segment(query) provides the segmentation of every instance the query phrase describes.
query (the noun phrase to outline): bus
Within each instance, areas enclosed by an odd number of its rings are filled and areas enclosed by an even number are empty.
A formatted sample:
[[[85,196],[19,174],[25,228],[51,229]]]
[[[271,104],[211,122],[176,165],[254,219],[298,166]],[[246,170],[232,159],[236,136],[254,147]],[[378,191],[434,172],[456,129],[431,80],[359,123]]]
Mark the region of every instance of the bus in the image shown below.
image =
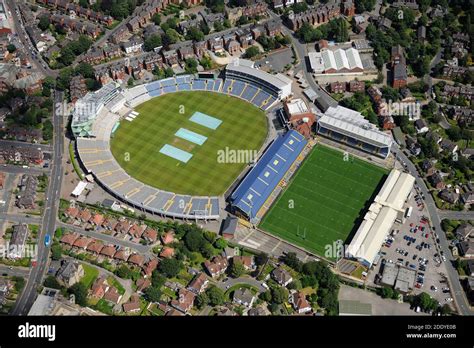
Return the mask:
[[[411,216],[413,208],[411,205],[410,207],[409,207],[406,209],[405,218],[409,218]]]

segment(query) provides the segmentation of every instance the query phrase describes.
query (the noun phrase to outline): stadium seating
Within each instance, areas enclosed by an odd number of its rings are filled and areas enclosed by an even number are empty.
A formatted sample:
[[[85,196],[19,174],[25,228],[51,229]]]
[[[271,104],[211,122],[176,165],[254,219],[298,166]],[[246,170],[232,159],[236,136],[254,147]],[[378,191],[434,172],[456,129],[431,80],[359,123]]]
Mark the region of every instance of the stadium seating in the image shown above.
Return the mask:
[[[204,90],[206,89],[206,85],[205,80],[199,79],[197,79],[193,81],[192,88],[194,90]]]
[[[166,93],[172,93],[177,91],[177,86],[175,85],[171,85],[163,87],[163,92]]]
[[[179,84],[178,85],[178,91],[190,91],[191,89],[191,84],[189,83],[181,83]]]
[[[255,96],[258,91],[258,88],[255,87],[250,85],[247,85],[246,89],[244,91],[241,96],[244,99],[248,101],[251,101]]]
[[[246,84],[240,81],[234,81],[230,94],[237,97],[240,97],[244,89],[245,85]]]
[[[214,82],[214,91],[216,92],[220,92],[220,89],[222,85],[222,79],[216,79]]]

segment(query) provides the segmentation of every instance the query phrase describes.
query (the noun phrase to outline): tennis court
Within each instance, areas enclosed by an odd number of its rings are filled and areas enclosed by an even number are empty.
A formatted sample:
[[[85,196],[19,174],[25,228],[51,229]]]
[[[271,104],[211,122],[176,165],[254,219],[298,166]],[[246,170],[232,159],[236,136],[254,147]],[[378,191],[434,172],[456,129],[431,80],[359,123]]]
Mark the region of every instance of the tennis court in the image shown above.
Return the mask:
[[[175,147],[171,145],[165,144],[160,150],[159,152],[163,154],[178,160],[184,163],[187,163],[193,156],[193,155],[187,152]]]
[[[191,116],[190,121],[199,124],[203,126],[214,130],[218,128],[222,121],[216,118],[207,115],[200,112],[196,112]]]
[[[174,135],[178,137],[196,144],[198,145],[202,145],[207,139],[207,137],[189,130],[184,128],[180,128]]]

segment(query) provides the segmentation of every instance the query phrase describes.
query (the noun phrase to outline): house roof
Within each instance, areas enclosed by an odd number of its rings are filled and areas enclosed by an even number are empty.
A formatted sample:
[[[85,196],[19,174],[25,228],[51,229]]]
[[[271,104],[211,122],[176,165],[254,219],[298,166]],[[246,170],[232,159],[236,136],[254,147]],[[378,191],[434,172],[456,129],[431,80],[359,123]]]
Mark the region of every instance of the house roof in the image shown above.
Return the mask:
[[[164,247],[160,253],[159,257],[170,258],[173,256],[174,256],[174,249],[169,247]]]

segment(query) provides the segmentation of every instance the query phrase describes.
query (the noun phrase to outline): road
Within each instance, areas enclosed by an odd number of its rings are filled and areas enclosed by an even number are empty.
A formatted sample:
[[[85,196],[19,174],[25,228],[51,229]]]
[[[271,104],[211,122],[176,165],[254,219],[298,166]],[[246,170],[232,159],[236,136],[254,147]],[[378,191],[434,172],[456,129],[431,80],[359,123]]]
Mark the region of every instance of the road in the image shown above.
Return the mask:
[[[56,114],[56,107],[53,113],[53,125],[54,129],[53,144],[53,153],[50,179],[46,195],[49,199],[46,201],[43,219],[41,224],[40,231],[38,238],[38,246],[37,265],[33,267],[23,291],[19,297],[12,312],[13,315],[26,315],[29,311],[36,298],[38,285],[41,285],[48,261],[49,257],[49,247],[46,247],[43,242],[45,235],[54,233],[55,229],[57,213],[60,196],[61,179],[63,175],[62,163],[61,161],[63,153],[64,143],[63,133],[64,128],[63,123],[63,115]],[[55,92],[54,95],[55,106],[62,102],[64,97],[62,92]]]
[[[428,211],[431,223],[432,229],[438,234],[440,242],[440,247],[447,259],[446,264],[447,274],[451,290],[451,292],[458,310],[461,315],[474,315],[474,311],[471,310],[463,289],[459,280],[459,277],[457,272],[453,266],[454,259],[449,248],[449,242],[440,225],[440,218],[434,201],[425,183],[417,171],[416,167],[414,165],[403,152],[393,145],[392,150],[400,160],[406,163],[409,173],[416,178],[416,183],[425,197],[425,205]]]
[[[11,276],[27,277],[30,271],[30,269],[29,268],[19,267],[14,267],[4,265],[0,265],[0,275],[8,274],[6,275]]]
[[[283,25],[283,33],[291,38],[292,43],[297,55],[298,63],[294,67],[294,71],[301,69],[309,86],[319,95],[324,99],[325,99],[328,104],[332,106],[337,106],[337,102],[322,88],[315,82],[311,73],[307,68],[306,63],[306,55],[307,57],[306,45],[302,44],[293,34],[287,27]],[[274,13],[270,10],[270,16],[274,19],[279,19],[279,16]]]
[[[39,144],[35,144],[18,141],[8,140],[0,140],[0,146],[5,146],[14,145],[23,147],[28,148],[37,148],[44,152],[50,152],[52,149],[51,145]]]
[[[82,235],[101,240],[107,243],[118,245],[137,251],[139,253],[144,255],[150,252],[150,247],[145,245],[140,244],[131,242],[126,240],[116,238],[112,236],[102,233],[94,231],[87,231],[80,227],[58,222],[58,226],[73,231]]]
[[[45,76],[51,76],[55,78],[58,76],[59,72],[51,70],[46,63],[42,60],[41,56],[31,42],[24,28],[22,20],[18,12],[17,1],[11,0],[5,0],[6,3],[11,12],[11,16],[14,32],[18,34],[18,38],[24,47],[23,52],[28,56],[29,60],[33,63],[37,70]]]
[[[439,210],[438,213],[440,219],[464,220],[474,220],[474,212],[472,211],[455,211]]]
[[[16,165],[8,165],[8,164],[1,167],[0,166],[0,171],[8,173],[17,174],[36,174],[40,175],[44,173],[48,173],[49,169],[42,168],[38,167],[33,167],[23,168],[22,166]]]
[[[9,221],[17,223],[35,224],[39,224],[42,222],[40,216],[29,215],[29,216],[18,214],[0,213],[0,220]]]
[[[228,280],[224,282],[219,282],[215,285],[224,291],[237,284],[245,284],[250,285],[256,287],[259,291],[260,292],[265,292],[266,288],[262,286],[262,282],[259,281],[254,278],[246,277],[242,277],[238,278],[228,278]]]

